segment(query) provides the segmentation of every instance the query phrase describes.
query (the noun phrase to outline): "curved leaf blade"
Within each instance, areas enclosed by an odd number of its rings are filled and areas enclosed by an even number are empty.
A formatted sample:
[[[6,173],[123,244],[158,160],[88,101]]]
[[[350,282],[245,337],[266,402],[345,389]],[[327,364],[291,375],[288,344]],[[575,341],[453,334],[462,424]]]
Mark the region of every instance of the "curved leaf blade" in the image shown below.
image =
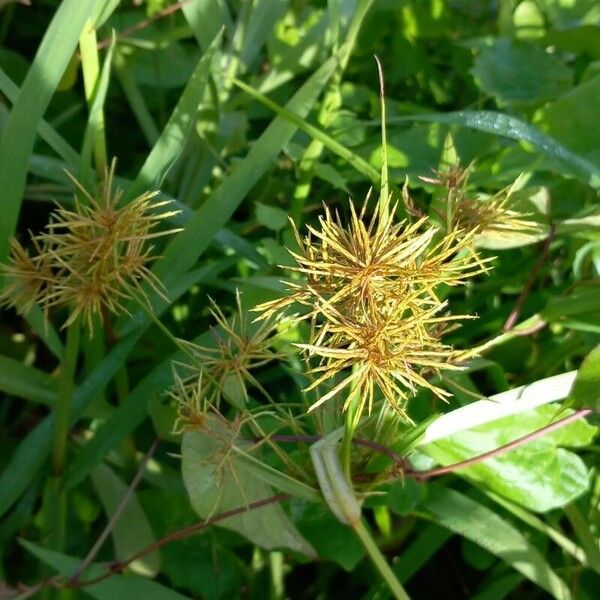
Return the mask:
[[[515,527],[488,508],[458,492],[432,483],[427,497],[420,507],[438,524],[472,541],[504,561],[558,600],[571,600],[571,594],[565,582],[556,575],[552,568],[538,550]]]

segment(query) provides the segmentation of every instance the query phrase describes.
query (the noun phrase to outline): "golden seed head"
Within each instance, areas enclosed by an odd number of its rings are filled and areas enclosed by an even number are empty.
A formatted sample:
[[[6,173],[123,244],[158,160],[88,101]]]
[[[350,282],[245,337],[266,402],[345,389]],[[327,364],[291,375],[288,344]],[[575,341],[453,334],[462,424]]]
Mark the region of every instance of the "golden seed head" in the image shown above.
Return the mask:
[[[158,192],[145,193],[123,206],[119,207],[122,191],[112,191],[115,165],[114,160],[97,197],[92,196],[72,177],[75,184],[83,194],[85,202],[76,197],[73,209],[57,206],[44,233],[30,236],[37,255],[30,258],[17,242],[13,242],[10,265],[1,268],[11,281],[3,294],[4,301],[26,312],[34,303],[39,303],[46,311],[52,306],[67,306],[71,310],[65,325],[69,325],[79,317],[86,322],[91,333],[95,315],[102,317],[103,311],[118,313],[126,312],[125,304],[132,299],[148,302],[142,284],[148,284],[157,293],[164,295],[162,285],[146,266],[154,257],[148,241],[174,231],[153,231],[159,222],[174,215],[174,211],[160,211],[170,202],[154,201]]]
[[[179,364],[189,373],[184,379],[185,386],[196,386],[199,378],[203,378],[203,393],[209,405],[218,408],[223,398],[242,409],[248,398],[248,386],[254,387],[266,395],[267,393],[251,372],[282,356],[272,349],[273,339],[277,332],[277,320],[272,318],[257,324],[250,322],[242,307],[239,291],[236,295],[237,314],[228,319],[223,312],[212,299],[210,312],[217,324],[216,328],[211,329],[214,339],[214,346],[203,346],[187,341],[181,341],[191,358],[188,362]]]
[[[456,229],[443,234],[424,217],[412,224],[394,222],[395,205],[387,212],[379,202],[370,218],[366,217],[368,197],[359,212],[350,201],[350,222],[346,225],[326,207],[317,227],[308,227],[308,233],[303,240],[295,229],[299,250],[291,253],[297,263],[291,270],[305,275],[306,281],[289,284],[290,294],[255,308],[261,313],[259,319],[281,314],[294,304],[304,307],[304,312],[295,319],[309,319],[311,326],[310,343],[298,345],[304,350],[308,361],[318,360],[309,372],[314,378],[307,391],[327,383],[329,390],[312,405],[311,410],[345,392],[344,411],[351,404],[355,405],[359,416],[364,408],[373,409],[377,389],[388,404],[406,419],[405,404],[418,387],[426,387],[442,399],[449,394],[425,380],[423,372],[457,368],[450,362],[455,352],[439,339],[444,326],[460,318],[441,314],[446,305],[439,299],[437,289],[442,284],[453,286],[465,284],[467,280],[488,270],[487,261],[480,260],[472,249],[473,232]]]

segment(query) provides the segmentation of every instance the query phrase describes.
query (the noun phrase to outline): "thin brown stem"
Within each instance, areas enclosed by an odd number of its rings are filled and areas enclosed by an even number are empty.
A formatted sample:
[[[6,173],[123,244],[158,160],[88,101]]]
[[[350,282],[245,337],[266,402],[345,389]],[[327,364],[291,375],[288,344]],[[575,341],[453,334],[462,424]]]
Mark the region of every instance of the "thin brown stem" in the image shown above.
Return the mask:
[[[177,11],[192,0],[181,0],[181,1],[169,6],[159,11],[153,15],[140,21],[134,25],[119,32],[116,38],[117,42],[138,31],[147,27],[156,21]],[[107,37],[99,42],[97,46],[99,49],[107,47],[112,43],[112,37]]]
[[[555,236],[556,226],[553,224],[546,239],[543,244],[535,264],[526,283],[521,292],[514,307],[508,317],[503,327],[503,331],[510,331],[516,324],[522,310],[524,304],[532,289],[534,283],[537,278],[542,267],[547,257],[550,245]]]
[[[157,550],[163,546],[174,541],[187,538],[212,525],[231,517],[278,502],[284,501],[290,497],[289,494],[281,493],[261,500],[249,503],[248,504],[219,514],[204,521],[198,522],[175,531],[152,543],[125,560],[121,561],[116,561],[108,565],[107,571],[97,577],[83,581],[72,583],[68,581],[62,586],[66,588],[77,588],[92,585],[122,571],[133,562]]]
[[[212,525],[231,517],[275,503],[281,502],[290,498],[290,494],[280,493],[216,515],[211,518],[190,525],[170,533],[142,549],[125,560],[112,562],[107,565],[105,572],[93,578],[85,580],[74,580],[74,576],[66,580],[59,576],[55,576],[44,580],[33,586],[17,586],[21,598],[28,597],[41,591],[46,588],[51,587],[58,589],[76,589],[93,585],[121,572],[135,561],[174,541],[187,538]]]
[[[156,437],[140,464],[136,474],[116,509],[106,526],[85,558],[75,572],[69,579],[69,583],[75,583],[88,568],[92,563],[121,516],[124,510],[128,504],[146,469],[149,461],[153,455],[159,443],[159,439]]]
[[[419,471],[411,470],[405,471],[405,475],[423,481],[433,477],[453,472],[476,464],[505,453],[559,429],[592,413],[592,409],[581,409],[562,419],[492,450],[463,461],[446,466],[423,471]]]
[[[408,468],[408,463],[402,456],[386,446],[374,441],[362,438],[352,438],[352,444],[356,446],[365,447],[387,456],[399,466],[403,466],[404,468]],[[318,435],[282,435],[275,434],[267,436],[272,442],[310,443],[314,443],[320,440],[322,436]],[[255,438],[254,441],[257,442],[263,441],[264,438]]]

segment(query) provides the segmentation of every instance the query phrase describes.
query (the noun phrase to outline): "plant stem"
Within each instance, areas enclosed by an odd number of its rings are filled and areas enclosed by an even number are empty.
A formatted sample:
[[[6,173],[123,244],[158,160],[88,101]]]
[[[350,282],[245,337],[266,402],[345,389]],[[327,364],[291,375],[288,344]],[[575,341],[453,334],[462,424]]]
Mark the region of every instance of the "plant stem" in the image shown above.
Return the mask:
[[[55,407],[55,424],[52,459],[53,475],[60,478],[64,470],[67,440],[70,426],[70,410],[74,387],[74,377],[76,369],[79,348],[80,332],[80,319],[78,318],[68,326],[64,358],[61,366],[57,401]]]
[[[351,468],[351,458],[352,440],[356,425],[354,412],[350,406],[346,412],[345,425],[340,450],[340,462],[342,466],[343,472],[351,488],[352,487]]]
[[[91,109],[98,85],[100,74],[100,66],[97,45],[96,31],[92,22],[88,19],[79,40],[79,44],[84,84],[85,95],[89,107]],[[107,155],[106,142],[104,132],[104,117],[101,113],[100,118],[93,142],[93,146],[94,160],[98,174],[101,178],[107,166]]]
[[[396,600],[410,600],[410,598],[397,578],[376,544],[373,539],[363,520],[360,520],[352,526],[357,536],[360,540],[377,570],[382,578],[388,586]]]

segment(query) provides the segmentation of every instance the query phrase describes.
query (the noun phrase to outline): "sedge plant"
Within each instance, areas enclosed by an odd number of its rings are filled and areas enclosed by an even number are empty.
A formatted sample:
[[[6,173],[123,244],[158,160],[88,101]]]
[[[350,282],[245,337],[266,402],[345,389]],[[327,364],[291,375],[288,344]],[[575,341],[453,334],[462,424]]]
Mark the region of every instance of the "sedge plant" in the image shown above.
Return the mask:
[[[506,192],[478,206],[465,191],[469,171],[454,167],[436,174],[436,183],[447,187],[447,219],[442,225],[409,209],[412,219],[397,218],[401,206],[414,207],[405,185],[401,199],[393,200],[387,185],[387,166],[384,152],[380,192],[375,200],[369,196],[358,206],[350,199],[345,216],[325,204],[316,224],[307,226],[303,236],[291,221],[297,248],[289,251],[295,265],[287,267],[286,294],[255,307],[255,328],[251,331],[237,294],[237,316],[229,321],[213,301],[211,312],[218,326],[213,332],[214,344],[208,347],[185,343],[192,361],[177,366],[172,394],[177,410],[174,432],[215,436],[209,425],[214,415],[223,420],[223,398],[232,406],[235,421],[249,424],[249,436],[239,442],[247,446],[250,437],[259,443],[281,441],[315,442],[309,451],[314,471],[312,477],[296,458],[288,472],[305,476],[302,485],[319,486],[334,516],[352,528],[396,598],[408,597],[378,549],[361,514],[360,502],[379,483],[376,477],[367,481],[354,477],[354,470],[365,466],[364,446],[383,447],[379,442],[397,438],[413,425],[408,404],[421,389],[444,401],[452,395],[442,385],[444,372],[461,369],[469,351],[455,349],[443,339],[446,333],[474,315],[452,314],[440,290],[464,285],[489,271],[491,259],[480,258],[475,241],[483,229],[509,227],[522,221],[521,215],[510,208]],[[283,332],[294,330],[300,338],[291,345],[304,356],[303,414],[283,411],[268,395],[251,371],[276,360],[290,360],[290,346],[277,341]],[[251,403],[247,387],[257,388],[275,409],[275,430],[261,438],[260,416],[265,414],[261,404]],[[359,429],[376,432],[373,441],[360,440],[361,452],[355,451],[354,436]],[[280,429],[292,430],[293,435],[278,435]],[[283,455],[281,469],[291,466]],[[381,132],[385,147],[385,125]]]
[[[143,287],[147,286],[164,298],[165,292],[161,283],[147,267],[154,257],[151,243],[155,238],[169,234],[174,230],[157,230],[158,225],[178,212],[166,208],[170,201],[156,200],[157,192],[147,192],[121,206],[122,191],[114,189],[115,160],[107,170],[96,195],[91,194],[73,177],[69,175],[77,190],[72,207],[57,206],[51,213],[49,222],[41,233],[30,233],[29,249],[16,239],[11,239],[11,252],[8,264],[0,266],[6,284],[0,296],[0,303],[26,313],[36,306],[41,307],[48,321],[51,309],[63,315],[62,329],[66,329],[65,351],[60,368],[52,451],[52,469],[57,495],[64,498],[61,488],[61,478],[65,468],[67,443],[71,421],[70,407],[74,390],[81,329],[85,329],[91,338],[98,323],[107,324],[112,315],[128,314],[127,304],[134,301],[149,310],[149,299]],[[59,517],[56,546],[60,548],[65,529],[64,518]]]

